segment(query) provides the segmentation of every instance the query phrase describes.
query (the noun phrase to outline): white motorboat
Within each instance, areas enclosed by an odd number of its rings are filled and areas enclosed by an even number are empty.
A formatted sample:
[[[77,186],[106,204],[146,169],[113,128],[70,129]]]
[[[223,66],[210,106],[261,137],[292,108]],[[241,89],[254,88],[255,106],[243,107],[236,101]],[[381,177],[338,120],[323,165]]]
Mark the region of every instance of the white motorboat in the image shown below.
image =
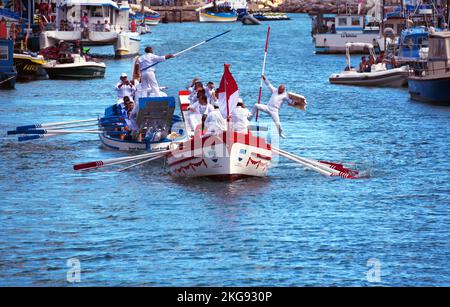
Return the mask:
[[[346,43],[346,67],[344,72],[332,74],[329,78],[329,82],[333,84],[368,86],[374,86],[397,87],[406,86],[409,72],[408,66],[404,66],[397,68],[387,69],[385,62],[372,65],[370,72],[360,72],[351,66],[351,62],[350,51],[353,46],[360,48],[365,48],[369,50],[370,57],[376,58],[373,45],[366,43]]]
[[[82,79],[103,78],[105,73],[106,65],[101,62],[96,62],[91,60],[87,60],[82,56],[78,54],[71,54],[73,61],[62,63],[57,60],[53,60],[49,61],[42,66],[47,72],[50,79]]]
[[[116,57],[130,57],[138,54],[140,49],[140,33],[130,31],[129,18],[129,6],[128,1],[122,1],[118,4],[117,2],[110,0],[58,0],[56,8],[56,25],[46,25],[46,30],[41,33],[40,38],[40,45],[41,49],[56,45],[59,41],[72,42],[79,40],[84,46],[93,45],[113,45]],[[86,16],[88,20],[88,25],[83,25],[83,19]]]

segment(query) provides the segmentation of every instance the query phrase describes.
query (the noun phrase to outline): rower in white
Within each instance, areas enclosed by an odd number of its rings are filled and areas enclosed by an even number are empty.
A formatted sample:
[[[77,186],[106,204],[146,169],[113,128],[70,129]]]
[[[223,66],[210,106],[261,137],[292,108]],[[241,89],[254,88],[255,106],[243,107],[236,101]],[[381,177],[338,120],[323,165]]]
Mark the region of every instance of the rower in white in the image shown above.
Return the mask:
[[[252,110],[251,114],[248,119],[250,120],[256,114],[258,110],[268,114],[271,116],[274,122],[277,127],[280,137],[285,138],[284,134],[282,133],[282,129],[280,120],[279,115],[279,111],[283,103],[286,102],[291,106],[295,105],[290,98],[289,98],[284,84],[279,85],[276,89],[267,79],[263,74],[262,77],[272,94],[270,99],[267,104],[258,104],[260,103],[255,104]]]
[[[208,103],[212,104],[214,106],[218,105],[218,99],[216,93],[215,85],[213,82],[209,81],[205,89],[205,92],[208,99]]]
[[[141,84],[140,82],[141,91],[145,92],[146,97],[158,97],[167,96],[165,93],[160,91],[160,88],[155,75],[155,65],[175,56],[171,54],[167,54],[163,56],[154,55],[152,47],[145,47],[145,54],[139,57],[135,64],[141,73]]]
[[[189,112],[189,116],[188,121],[190,126],[193,131],[195,131],[197,127],[202,121],[202,116],[207,115],[214,110],[214,107],[210,104],[208,104],[204,89],[202,89],[197,92],[198,101],[188,107]]]
[[[225,131],[227,130],[227,123],[223,117],[221,113],[218,105],[215,105],[213,110],[207,114],[207,116],[205,122],[205,128],[206,132],[205,135],[220,135]],[[208,103],[208,105],[212,105],[210,104]]]
[[[231,117],[232,129],[237,132],[246,134],[248,133],[248,129],[249,123],[248,118],[251,114],[249,110],[245,108],[245,106],[242,99],[240,97],[236,107],[233,111],[231,115]]]
[[[120,76],[120,82],[118,82],[115,88],[116,89],[118,102],[119,104],[123,102],[123,98],[126,96],[131,97],[133,97],[136,90],[136,87],[129,81],[126,73],[122,73]]]

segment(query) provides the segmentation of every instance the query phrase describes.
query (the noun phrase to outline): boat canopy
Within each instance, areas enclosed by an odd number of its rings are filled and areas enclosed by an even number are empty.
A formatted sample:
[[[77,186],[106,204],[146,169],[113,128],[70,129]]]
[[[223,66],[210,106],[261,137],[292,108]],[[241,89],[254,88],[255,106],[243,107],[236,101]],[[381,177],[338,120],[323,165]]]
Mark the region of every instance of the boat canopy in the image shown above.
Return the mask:
[[[120,9],[129,9],[129,6],[125,3],[119,7],[117,3],[111,0],[62,0],[61,2],[61,6],[110,6],[115,8],[119,10]]]
[[[351,47],[354,47],[367,48],[369,52],[370,56],[371,56],[375,59],[376,58],[373,45],[369,43],[356,43],[348,42],[350,43],[346,43],[346,61],[347,67],[351,68],[351,58],[350,53]]]

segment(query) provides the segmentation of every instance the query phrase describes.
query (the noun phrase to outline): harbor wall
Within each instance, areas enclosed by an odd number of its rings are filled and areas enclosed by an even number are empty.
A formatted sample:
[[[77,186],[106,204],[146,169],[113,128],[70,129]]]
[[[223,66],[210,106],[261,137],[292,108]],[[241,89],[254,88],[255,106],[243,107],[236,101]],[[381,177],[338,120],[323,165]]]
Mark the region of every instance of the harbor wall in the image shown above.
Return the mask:
[[[151,8],[156,11],[161,15],[161,22],[193,22],[198,21],[197,13],[195,10],[198,6],[181,5],[179,6],[152,6]]]

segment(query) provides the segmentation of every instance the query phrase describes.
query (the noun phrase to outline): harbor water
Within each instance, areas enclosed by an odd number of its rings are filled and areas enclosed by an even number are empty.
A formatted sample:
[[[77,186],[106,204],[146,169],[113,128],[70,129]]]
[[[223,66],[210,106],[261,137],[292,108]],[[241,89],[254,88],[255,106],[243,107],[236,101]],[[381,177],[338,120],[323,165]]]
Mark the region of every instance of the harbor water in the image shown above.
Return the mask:
[[[271,23],[271,36],[266,73],[274,85],[286,83],[288,90],[305,95],[308,99],[307,113],[285,106],[280,113],[287,138],[279,142],[280,148],[311,158],[351,162],[369,173],[371,178],[355,180],[325,177],[282,159],[270,170],[267,178],[224,182],[173,179],[162,162],[120,172],[113,168],[81,173],[71,170],[74,163],[118,157],[126,154],[102,148],[96,135],[74,135],[23,143],[6,136],[6,131],[23,124],[93,118],[114,102],[114,87],[121,72],[131,73],[131,60],[105,60],[107,67],[105,79],[85,81],[61,81],[45,80],[18,84],[14,91],[0,91],[0,153],[2,160],[0,167],[0,285],[59,286],[95,285],[118,286],[130,285],[165,286],[428,286],[450,286],[450,180],[448,152],[450,141],[450,109],[411,101],[407,89],[366,88],[330,85],[327,80],[330,73],[342,71],[345,65],[344,55],[314,55],[309,16],[291,14],[292,20]],[[257,98],[267,23],[255,27],[232,24],[159,24],[151,34],[142,37],[142,48],[152,45],[157,54],[176,52],[225,30],[232,29],[231,33],[157,66],[157,75],[161,85],[167,86],[169,95],[175,95],[195,76],[220,83],[224,63],[230,63],[241,94],[248,107],[252,107]],[[80,283],[72,283],[66,277],[74,261],[80,264]],[[266,101],[269,95],[266,87],[262,95]]]

